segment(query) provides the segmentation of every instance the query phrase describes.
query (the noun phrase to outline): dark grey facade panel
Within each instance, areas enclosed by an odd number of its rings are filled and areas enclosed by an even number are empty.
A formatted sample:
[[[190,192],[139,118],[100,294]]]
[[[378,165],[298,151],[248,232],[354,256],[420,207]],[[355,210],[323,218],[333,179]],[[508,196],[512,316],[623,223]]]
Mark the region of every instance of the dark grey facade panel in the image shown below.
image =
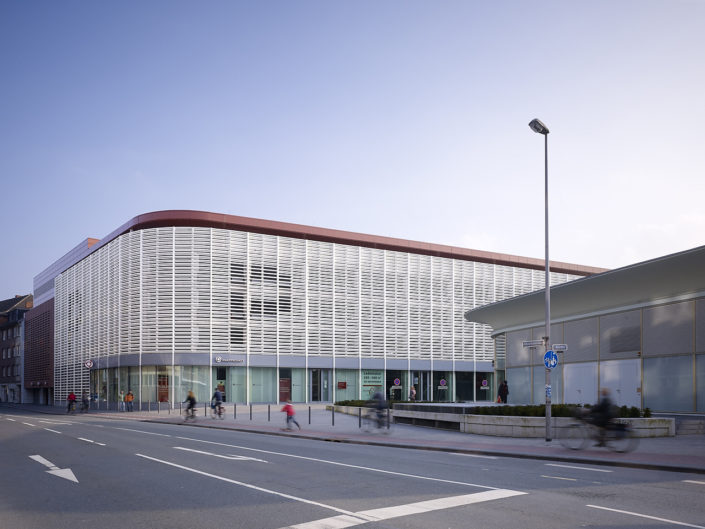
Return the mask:
[[[250,355],[249,360],[249,365],[256,367],[276,367],[277,363],[277,357],[274,355]]]
[[[595,361],[598,357],[598,318],[590,318],[564,323],[564,339],[568,349],[564,356],[566,362],[576,362]]]
[[[363,358],[361,368],[364,369],[372,369],[379,370],[384,369],[384,359]]]
[[[531,340],[531,329],[522,329],[524,330],[508,332],[506,336],[506,346],[507,350],[506,357],[506,367],[525,366],[530,365],[531,359],[531,353],[529,349],[523,347],[522,342]]]
[[[279,360],[279,366],[287,368],[306,368],[306,357],[302,355],[280,355]]]
[[[641,310],[635,310],[621,313],[612,314],[600,317],[600,359],[604,360],[628,358],[634,357],[634,354],[641,351]]]
[[[451,361],[439,360],[438,361],[434,361],[433,366],[433,370],[434,372],[441,371],[452,371],[453,369],[453,362]]]
[[[417,371],[431,371],[431,360],[416,360],[412,359],[410,362],[410,370]]]
[[[333,369],[333,357],[328,357],[310,356],[308,359],[308,368],[322,368]]]
[[[647,308],[643,310],[643,356],[656,356],[689,353],[694,352],[694,302],[690,301]]]
[[[335,363],[336,369],[358,369],[360,362],[358,358],[337,358]]]
[[[388,370],[407,370],[409,364],[408,360],[404,359],[388,359],[386,366]]]

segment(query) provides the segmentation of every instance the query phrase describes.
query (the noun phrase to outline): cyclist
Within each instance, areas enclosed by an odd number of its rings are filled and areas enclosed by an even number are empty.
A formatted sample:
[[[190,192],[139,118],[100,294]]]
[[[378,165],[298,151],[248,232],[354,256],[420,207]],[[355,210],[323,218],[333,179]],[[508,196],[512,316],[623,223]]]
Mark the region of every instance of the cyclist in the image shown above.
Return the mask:
[[[375,410],[376,414],[376,422],[378,428],[382,428],[384,424],[384,411],[386,407],[386,403],[382,392],[378,390],[374,394],[372,398],[372,404]]]
[[[608,427],[610,423],[615,416],[614,410],[614,406],[610,398],[610,392],[608,388],[602,388],[599,402],[593,407],[590,413],[590,420],[598,429],[599,433],[597,446],[605,446],[605,431]]]
[[[196,399],[193,391],[189,391],[186,399],[183,403],[188,403],[186,410],[186,418],[190,418],[195,419],[195,415]]]
[[[217,415],[221,414],[222,412],[223,395],[221,391],[217,388],[216,388],[213,395],[211,399],[211,407],[214,413]]]
[[[89,408],[89,398],[88,394],[85,390],[82,394],[82,398],[80,411],[83,413],[87,412]]]

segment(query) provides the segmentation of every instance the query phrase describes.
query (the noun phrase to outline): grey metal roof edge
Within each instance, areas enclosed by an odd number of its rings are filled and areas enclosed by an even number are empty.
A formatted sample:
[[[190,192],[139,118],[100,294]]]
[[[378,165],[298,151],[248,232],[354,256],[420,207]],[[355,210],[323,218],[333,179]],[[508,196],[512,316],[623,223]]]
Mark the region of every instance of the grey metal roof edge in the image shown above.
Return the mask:
[[[576,314],[555,318],[551,317],[551,325],[586,319],[611,314],[626,312],[654,306],[665,305],[684,301],[697,300],[701,298],[705,299],[705,290],[698,292],[685,294],[667,298],[657,299],[650,301],[631,305],[614,307],[609,308],[582,314]],[[494,338],[501,334],[538,327],[544,326],[544,320],[543,319],[524,324],[524,323],[514,326],[492,329],[491,337]]]

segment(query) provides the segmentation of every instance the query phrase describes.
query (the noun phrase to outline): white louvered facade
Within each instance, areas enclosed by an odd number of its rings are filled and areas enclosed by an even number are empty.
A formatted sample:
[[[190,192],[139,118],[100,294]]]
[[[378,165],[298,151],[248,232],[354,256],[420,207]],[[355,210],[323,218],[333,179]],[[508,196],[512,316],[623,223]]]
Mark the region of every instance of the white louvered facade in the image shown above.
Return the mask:
[[[346,362],[364,370],[366,361],[428,361],[433,372],[435,362],[490,365],[496,357],[489,327],[464,321],[463,315],[468,309],[543,288],[544,271],[299,238],[206,227],[165,227],[134,230],[115,238],[60,274],[55,281],[55,400],[64,400],[69,391],[89,390],[89,371],[84,365],[88,359],[109,367],[121,366],[121,358],[139,358],[139,365],[176,365],[180,354],[203,357],[198,365],[213,366],[216,358],[233,355],[243,359],[243,365],[250,368],[271,357],[264,365],[278,367],[286,357],[303,358],[304,368],[315,358]],[[551,284],[565,282],[582,276],[552,273]]]

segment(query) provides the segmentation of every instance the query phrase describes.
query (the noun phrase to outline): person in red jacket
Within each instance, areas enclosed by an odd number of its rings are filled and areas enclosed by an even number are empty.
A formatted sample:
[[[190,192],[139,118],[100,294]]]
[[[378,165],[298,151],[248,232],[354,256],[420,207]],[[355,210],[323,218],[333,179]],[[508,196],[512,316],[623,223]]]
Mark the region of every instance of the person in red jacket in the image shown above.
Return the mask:
[[[301,427],[295,418],[295,411],[289,399],[286,404],[281,411],[286,412],[287,430],[293,430],[291,423],[293,422],[297,426],[300,431]]]
[[[75,410],[76,396],[72,390],[68,395],[67,400],[67,413],[70,413]]]

